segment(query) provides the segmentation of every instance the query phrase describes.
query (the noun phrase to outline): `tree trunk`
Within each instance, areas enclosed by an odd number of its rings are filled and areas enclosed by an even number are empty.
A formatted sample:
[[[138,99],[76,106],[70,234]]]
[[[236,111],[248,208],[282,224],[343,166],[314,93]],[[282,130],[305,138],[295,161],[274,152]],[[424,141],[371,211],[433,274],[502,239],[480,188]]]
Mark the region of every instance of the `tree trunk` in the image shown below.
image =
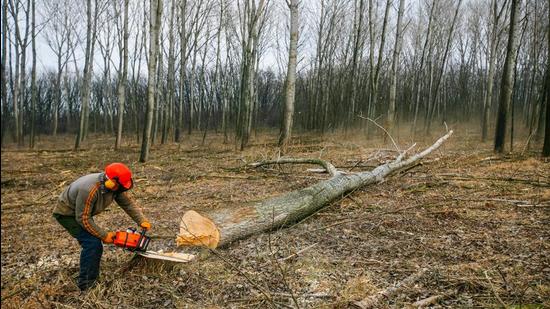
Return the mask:
[[[492,14],[493,22],[489,46],[489,57],[488,70],[487,83],[486,94],[483,108],[482,121],[482,140],[484,143],[487,139],[490,109],[492,104],[493,88],[494,82],[495,66],[498,31],[498,23],[500,15],[501,14],[497,14],[497,0],[492,0]],[[504,9],[505,5],[501,8]]]
[[[119,149],[122,144],[123,118],[126,96],[127,73],[128,61],[128,40],[129,36],[128,25],[128,12],[129,0],[124,0],[123,31],[123,45],[122,43],[123,52],[120,53],[122,68],[119,68],[118,93],[118,117],[117,132],[115,144],[115,150]]]
[[[148,74],[147,97],[148,98],[146,112],[146,122],[143,133],[142,144],[139,162],[145,162],[148,160],[149,154],[151,134],[153,115],[153,111],[155,107],[156,74],[156,69],[158,49],[159,39],[159,30],[161,22],[163,5],[162,4],[162,0],[150,0],[150,47],[148,63]]]
[[[175,1],[173,0],[171,2],[171,8],[169,24],[169,41],[167,78],[167,101],[165,105],[164,112],[164,120],[162,130],[161,144],[165,144],[167,141],[172,122],[172,113],[175,90],[174,83],[174,74],[175,61],[174,48],[175,44],[174,31],[174,16],[176,9]]]
[[[544,134],[545,134],[544,138],[544,142],[542,154],[545,158],[550,156],[550,57],[547,56],[546,73],[545,89],[546,115],[545,127]],[[547,44],[548,42],[547,48],[550,49],[550,25],[547,23]],[[548,12],[548,16],[550,19],[550,6]],[[541,112],[542,114],[542,107]]]
[[[288,144],[291,137],[294,113],[295,92],[297,56],[297,47],[299,31],[298,8],[298,0],[292,0],[289,2],[290,16],[290,34],[289,57],[287,71],[284,112],[279,141],[279,147],[285,152]]]
[[[96,3],[94,17],[95,15],[95,22],[92,18],[92,5],[91,0],[87,0],[87,30],[86,39],[85,64],[81,92],[81,107],[80,124],[75,144],[75,150],[80,149],[81,144],[87,134],[88,119],[89,111],[90,88],[93,66],[93,61],[94,47],[96,35],[96,31],[98,12],[97,0]]]
[[[414,117],[412,127],[411,129],[413,137],[414,135],[415,137],[417,124],[418,116],[420,101],[420,93],[422,89],[423,81],[423,76],[422,76],[424,65],[426,48],[430,42],[431,34],[433,23],[433,18],[435,6],[437,2],[433,0],[431,5],[429,19],[427,29],[426,38],[424,43],[420,60],[420,66],[417,72],[417,76],[416,81],[414,99]]]
[[[0,77],[1,91],[1,127],[1,145],[5,144],[4,143],[4,135],[6,131],[7,127],[7,121],[6,117],[8,117],[6,112],[7,108],[7,80],[6,76],[7,46],[7,39],[8,35],[7,30],[7,14],[8,12],[7,7],[8,5],[7,0],[3,0],[2,3],[2,34],[1,32],[2,40],[1,67],[0,66],[1,73]]]
[[[31,12],[32,16],[31,29],[32,51],[32,59],[31,82],[31,109],[30,132],[29,147],[34,150],[35,146],[35,121],[37,101],[36,71],[37,67],[36,39],[36,19],[35,0],[32,0],[32,7]]]
[[[223,209],[206,215],[217,225],[220,235],[219,247],[226,246],[235,241],[252,235],[290,225],[303,219],[318,211],[333,201],[356,189],[372,184],[379,183],[387,176],[394,172],[411,165],[423,158],[438,148],[452,135],[453,131],[450,131],[425,150],[404,160],[405,151],[394,161],[379,166],[371,171],[349,174],[328,171],[334,175],[329,179],[305,188],[293,191],[277,197],[248,206],[244,206],[238,209]],[[190,229],[190,235],[196,234]],[[192,239],[186,243],[193,243]]]
[[[432,95],[431,102],[432,111],[428,110],[427,118],[426,132],[427,136],[430,132],[431,127],[431,123],[435,113],[436,100],[438,97],[438,92],[439,88],[444,72],[450,47],[452,41],[453,33],[456,22],[462,1],[463,0],[459,0],[455,11],[447,39],[445,49],[443,56],[441,67],[439,73],[436,78],[436,82],[434,91],[429,90]]]
[[[351,65],[350,80],[351,84],[350,86],[349,103],[350,105],[348,113],[348,120],[344,126],[345,129],[352,126],[354,122],[355,114],[357,108],[356,104],[357,98],[357,88],[358,82],[356,77],[358,69],[360,55],[362,52],[363,44],[362,31],[363,33],[364,0],[360,0],[357,8],[357,3],[355,3],[356,6],[354,11],[353,47]]]
[[[256,58],[258,54],[258,41],[261,19],[264,14],[266,0],[260,0],[257,8],[255,1],[247,2],[243,13],[245,20],[243,26],[246,30],[242,32],[242,64],[241,79],[239,119],[237,129],[238,146],[240,150],[244,150],[249,141],[252,125],[252,121],[255,93],[255,84],[254,80],[256,68]]]
[[[391,134],[394,130],[394,124],[396,117],[396,101],[397,79],[397,68],[399,60],[399,56],[401,51],[403,37],[401,27],[404,9],[405,0],[400,0],[399,5],[397,22],[396,31],[396,36],[392,60],[391,69],[391,76],[389,94],[389,103],[387,121],[387,129]]]
[[[509,121],[511,98],[513,90],[513,76],[517,49],[516,44],[517,40],[516,35],[518,8],[518,0],[511,0],[511,8],[510,23],[507,48],[503,71],[499,100],[499,104],[495,136],[494,151],[498,153],[503,153],[505,149],[505,143],[507,126]]]

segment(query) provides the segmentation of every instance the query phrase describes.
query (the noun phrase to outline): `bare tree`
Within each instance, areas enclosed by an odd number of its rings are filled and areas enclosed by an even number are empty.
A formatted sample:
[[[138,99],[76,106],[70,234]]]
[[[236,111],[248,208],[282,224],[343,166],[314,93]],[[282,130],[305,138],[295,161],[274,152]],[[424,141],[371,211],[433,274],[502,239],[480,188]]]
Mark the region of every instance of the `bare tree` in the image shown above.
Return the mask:
[[[30,26],[29,22],[31,6],[29,0],[26,1],[26,5],[23,4],[21,0],[9,0],[10,8],[10,12],[14,20],[15,32],[15,67],[16,65],[15,71],[13,97],[13,101],[15,124],[15,134],[17,143],[21,146],[23,143],[23,105],[26,99],[26,51],[28,44]],[[25,16],[24,35],[21,34],[21,27],[19,23],[19,13],[21,9],[24,11]]]
[[[356,0],[355,3],[353,33],[352,35],[353,41],[351,71],[349,76],[350,80],[350,105],[348,115],[348,119],[347,124],[345,128],[353,124],[355,116],[356,108],[358,80],[357,75],[360,57],[362,52],[364,40],[363,37],[364,0],[359,0],[358,4]]]
[[[500,91],[496,130],[495,135],[494,151],[498,153],[503,153],[505,148],[506,131],[510,118],[510,108],[513,89],[514,70],[515,66],[517,49],[517,17],[519,8],[518,4],[518,0],[511,0],[511,8],[510,21],[507,46]]]
[[[546,58],[546,75],[544,87],[544,93],[546,109],[545,132],[543,148],[542,154],[545,158],[550,156],[550,58],[548,55]],[[550,24],[547,23],[546,35],[547,39],[547,51],[550,51]],[[549,2],[548,15],[550,21],[550,4]]]
[[[280,133],[279,146],[285,152],[291,136],[294,113],[295,90],[296,76],[297,54],[299,23],[298,0],[291,0],[287,3],[290,10],[290,33],[289,56],[285,89],[285,101],[283,119]]]
[[[404,10],[405,0],[400,0],[399,5],[397,21],[396,30],[396,36],[393,53],[392,59],[391,70],[391,78],[389,92],[389,99],[387,121],[387,127],[390,132],[393,130],[396,116],[396,104],[397,72],[397,68],[399,60],[399,56],[401,52],[403,38],[402,29],[402,22]]]
[[[242,55],[241,72],[240,97],[240,107],[238,112],[237,135],[237,144],[242,151],[248,143],[252,126],[253,109],[253,102],[255,95],[255,87],[254,82],[255,78],[260,30],[260,26],[265,15],[267,0],[259,0],[258,4],[255,0],[244,0],[244,4],[239,14],[242,19],[240,32],[241,38]]]
[[[2,0],[2,34],[1,32],[2,40],[2,48],[0,73],[1,93],[1,111],[2,115],[1,120],[1,143],[3,146],[4,140],[4,136],[7,126],[7,100],[7,84],[8,82],[6,74],[7,48],[8,28],[7,29],[8,0]]]
[[[32,20],[31,23],[32,57],[31,82],[31,108],[30,133],[29,146],[32,150],[35,146],[35,121],[37,101],[37,87],[36,83],[37,71],[36,73],[37,67],[36,38],[36,1],[32,0],[31,9]]]
[[[498,0],[492,0],[490,5],[491,15],[491,26],[489,42],[489,57],[488,66],[487,85],[482,117],[482,141],[486,141],[488,132],[488,128],[490,112],[490,108],[492,104],[493,90],[495,70],[495,64],[497,51],[497,47],[500,35],[499,22],[506,6],[506,0],[501,7],[499,11],[498,6]]]
[[[445,49],[443,55],[441,66],[438,74],[436,78],[435,87],[433,91],[432,100],[428,102],[426,122],[426,134],[429,134],[431,126],[432,119],[435,112],[436,100],[438,96],[438,92],[441,82],[446,65],[449,52],[458,15],[461,6],[462,0],[458,0],[458,2],[449,31],[446,42]]]
[[[174,25],[175,27],[174,19],[176,8],[176,4],[175,0],[171,0],[170,10],[169,29],[169,38],[168,59],[167,82],[167,105],[164,109],[164,119],[162,129],[161,143],[163,144],[167,141],[170,128],[172,124],[172,114],[174,102],[175,86],[174,76],[175,74],[175,46]]]
[[[128,40],[129,36],[128,25],[128,14],[129,0],[124,0],[123,5],[122,30],[119,36],[119,53],[120,61],[118,83],[118,118],[117,131],[115,145],[115,149],[119,149],[122,143],[123,117],[126,99],[127,68],[128,66]]]
[[[75,150],[80,149],[81,144],[87,134],[88,119],[90,95],[90,86],[93,68],[93,62],[94,48],[97,32],[97,22],[99,14],[99,7],[98,2],[101,0],[95,0],[94,15],[92,18],[92,0],[87,0],[86,10],[87,20],[86,45],[85,54],[85,61],[81,94],[81,101],[80,124],[75,143]]]
[[[152,125],[153,117],[153,113],[155,106],[156,78],[156,70],[159,42],[159,31],[162,20],[163,0],[150,0],[150,18],[149,22],[150,26],[150,42],[149,47],[148,70],[147,97],[146,122],[144,129],[140,157],[139,161],[144,162],[148,161],[151,138]]]
[[[44,11],[43,18],[49,18],[49,22],[46,24],[46,28],[44,32],[44,37],[48,45],[56,57],[57,65],[55,98],[53,101],[52,115],[53,123],[53,127],[52,132],[53,136],[57,136],[59,111],[61,104],[62,96],[61,77],[70,57],[69,41],[71,37],[72,20],[69,20],[69,11],[70,5],[67,0],[65,0],[63,4],[61,4],[57,1],[48,1],[44,2]]]
[[[435,7],[437,2],[433,0],[430,8],[429,19],[427,29],[426,38],[425,38],[420,59],[420,64],[419,68],[416,72],[416,76],[414,99],[415,97],[414,106],[414,118],[411,130],[413,135],[415,134],[416,130],[417,121],[420,102],[420,90],[421,92],[423,78],[422,77],[425,61],[425,56],[428,44],[430,43],[433,24],[433,20]]]

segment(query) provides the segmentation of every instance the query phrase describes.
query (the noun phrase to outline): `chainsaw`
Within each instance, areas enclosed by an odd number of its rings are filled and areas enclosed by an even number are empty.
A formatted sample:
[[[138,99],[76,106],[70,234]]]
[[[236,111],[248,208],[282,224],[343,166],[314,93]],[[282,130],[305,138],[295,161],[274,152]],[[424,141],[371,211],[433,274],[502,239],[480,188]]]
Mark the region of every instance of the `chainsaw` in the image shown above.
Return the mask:
[[[142,229],[140,233],[134,228],[129,228],[125,231],[116,231],[113,243],[116,246],[144,257],[149,258],[172,261],[175,262],[188,262],[194,258],[194,256],[189,254],[172,255],[168,255],[161,252],[149,251],[147,249],[149,245],[151,238],[146,235],[146,230]]]
[[[143,229],[141,232],[137,232],[137,230],[133,228],[129,228],[125,231],[117,231],[115,234],[114,245],[122,248],[132,252],[146,252],[150,241],[150,237],[146,236],[146,230]]]

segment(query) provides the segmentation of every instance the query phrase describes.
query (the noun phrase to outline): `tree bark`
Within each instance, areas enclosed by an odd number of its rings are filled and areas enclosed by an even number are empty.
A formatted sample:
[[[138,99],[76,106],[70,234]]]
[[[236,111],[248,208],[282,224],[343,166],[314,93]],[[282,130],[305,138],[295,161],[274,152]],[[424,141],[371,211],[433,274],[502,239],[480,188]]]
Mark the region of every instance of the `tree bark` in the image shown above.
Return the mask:
[[[428,109],[426,120],[426,134],[430,134],[431,124],[432,120],[435,113],[436,100],[438,97],[438,92],[441,81],[443,77],[444,72],[450,47],[457,18],[460,8],[462,0],[458,0],[458,2],[453,18],[447,39],[445,49],[443,56],[442,63],[439,72],[437,76],[434,92],[430,91],[432,93],[431,104],[432,110]]]
[[[118,93],[118,117],[117,132],[115,144],[115,150],[120,149],[122,142],[123,118],[126,95],[127,74],[128,60],[128,40],[129,36],[128,25],[128,12],[129,0],[124,0],[123,5],[124,5],[123,26],[122,38],[123,42],[119,48],[122,47],[123,51],[119,53],[122,58],[120,62],[122,64],[122,68],[119,68]]]
[[[161,22],[163,6],[162,4],[162,0],[150,0],[150,47],[148,63],[148,75],[147,96],[148,98],[146,112],[146,123],[144,129],[140,157],[139,161],[144,162],[148,161],[151,138],[151,134],[153,115],[153,111],[155,107],[156,74],[156,69],[159,39],[159,30]]]
[[[429,19],[427,29],[426,37],[424,42],[421,56],[420,61],[420,67],[417,73],[414,98],[414,117],[412,127],[411,129],[413,137],[414,135],[415,137],[417,124],[418,116],[420,101],[420,93],[422,89],[423,79],[423,71],[425,59],[425,54],[427,47],[430,42],[433,23],[434,11],[436,3],[437,4],[436,0],[433,0],[431,5]]]
[[[4,136],[7,126],[7,121],[6,117],[8,116],[6,112],[7,108],[7,83],[6,72],[7,50],[7,39],[8,35],[7,30],[7,14],[8,12],[7,7],[8,5],[7,0],[3,0],[2,3],[2,44],[1,65],[0,69],[1,71],[0,75],[1,93],[1,129],[1,145],[5,144],[4,143]]]
[[[498,153],[503,153],[505,149],[505,144],[507,125],[509,121],[511,100],[513,89],[513,77],[517,48],[516,44],[517,40],[516,35],[518,8],[518,0],[511,0],[511,8],[510,23],[507,48],[503,71],[499,101],[499,107],[498,112],[494,146],[494,151]]]
[[[32,58],[31,81],[31,110],[30,131],[29,148],[34,149],[35,147],[35,124],[37,101],[37,88],[36,84],[37,66],[36,38],[36,12],[35,5],[36,0],[32,0],[32,7],[31,11],[32,17],[31,26]]]
[[[279,146],[285,152],[292,133],[292,129],[294,113],[295,90],[296,76],[297,54],[298,33],[299,29],[298,0],[290,0],[289,6],[290,12],[290,34],[289,57],[287,72],[285,96],[285,101],[282,124],[280,133]]]
[[[497,11],[497,0],[492,0],[492,22],[493,22],[490,39],[489,52],[488,74],[487,79],[487,86],[485,99],[483,108],[482,123],[482,140],[484,143],[487,139],[488,131],[489,116],[490,110],[492,103],[495,68],[496,52],[498,37],[498,30],[499,20],[502,13],[506,5],[503,4],[499,14]]]
[[[175,64],[174,45],[175,47],[174,30],[174,17],[176,9],[176,5],[174,0],[171,0],[171,8],[169,26],[169,46],[168,55],[167,86],[167,106],[165,103],[164,114],[164,120],[162,129],[161,144],[165,144],[167,141],[172,122],[172,113],[175,90],[174,76]]]
[[[390,133],[393,133],[394,124],[396,117],[396,101],[397,79],[397,68],[399,60],[399,56],[401,51],[402,45],[402,41],[403,37],[401,27],[403,17],[405,0],[400,0],[399,5],[397,22],[396,31],[396,36],[392,60],[391,71],[391,77],[389,93],[389,104],[387,120],[387,128]]]
[[[545,158],[550,156],[550,57],[547,56],[546,73],[545,89],[546,115],[545,128],[544,132],[545,132],[544,142],[542,154]],[[547,44],[548,42],[547,48],[550,48],[550,25],[547,23]],[[548,16],[550,19],[550,6],[548,12]],[[542,114],[542,107],[541,112]]]
[[[219,230],[221,237],[218,246],[226,246],[235,241],[266,231],[271,230],[297,222],[316,212],[347,193],[364,186],[381,182],[387,176],[420,160],[438,148],[452,135],[453,131],[449,131],[446,135],[437,140],[433,145],[423,151],[404,160],[406,151],[401,153],[394,161],[381,165],[371,171],[349,174],[331,171],[330,165],[327,169],[333,176],[329,179],[305,188],[293,191],[277,197],[248,206],[244,206],[238,209],[225,209],[205,215],[215,223]],[[307,163],[319,164],[317,162],[303,160]],[[194,231],[189,231],[192,236]]]
[[[92,18],[92,5],[91,0],[87,0],[87,29],[86,40],[85,63],[82,85],[81,96],[81,108],[80,123],[75,145],[75,150],[80,149],[81,144],[87,134],[88,118],[89,110],[90,88],[93,66],[93,61],[94,47],[96,36],[96,31],[98,12],[97,1],[95,7],[95,22]]]
[[[244,11],[242,12],[244,21],[242,25],[241,33],[242,37],[242,65],[241,74],[240,97],[240,103],[239,116],[237,128],[237,143],[240,150],[244,150],[249,141],[252,125],[253,112],[255,93],[255,83],[256,63],[258,52],[258,42],[260,31],[260,24],[265,12],[266,0],[260,0],[257,6],[255,0],[251,1],[246,1]]]

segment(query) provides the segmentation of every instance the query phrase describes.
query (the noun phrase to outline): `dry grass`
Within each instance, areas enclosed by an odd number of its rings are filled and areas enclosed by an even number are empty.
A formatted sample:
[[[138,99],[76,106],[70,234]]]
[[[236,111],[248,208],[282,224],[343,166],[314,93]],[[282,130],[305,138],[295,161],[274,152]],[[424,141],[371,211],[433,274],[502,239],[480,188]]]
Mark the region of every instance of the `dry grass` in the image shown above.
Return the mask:
[[[209,255],[193,263],[177,265],[146,261],[131,262],[131,254],[106,246],[102,263],[102,276],[98,286],[83,295],[77,290],[74,279],[78,272],[79,245],[51,217],[50,210],[62,188],[80,175],[102,169],[110,161],[128,162],[134,170],[137,185],[133,193],[153,222],[153,235],[176,235],[179,217],[188,209],[203,210],[230,207],[263,199],[317,182],[326,176],[308,173],[307,166],[285,166],[254,170],[233,169],[249,162],[276,157],[275,134],[261,134],[255,138],[252,147],[243,152],[235,151],[232,145],[223,145],[221,136],[208,136],[206,145],[201,145],[199,133],[181,143],[154,147],[150,161],[145,164],[137,163],[139,147],[134,142],[118,152],[112,152],[113,138],[93,136],[82,151],[70,152],[73,136],[41,140],[37,151],[19,150],[9,145],[2,153],[2,308],[143,308],[296,307],[293,296],[301,307],[347,308],[354,301],[364,298],[401,280],[421,268],[429,269],[421,279],[381,305],[385,307],[403,307],[434,295],[444,295],[435,305],[445,307],[494,307],[536,304],[540,307],[550,306],[550,165],[535,152],[523,150],[524,140],[518,138],[516,155],[496,156],[490,151],[492,144],[478,143],[479,137],[466,128],[460,128],[452,139],[422,165],[392,177],[382,184],[361,189],[292,227],[244,240],[217,252],[221,257]],[[346,170],[359,171],[379,164],[393,155],[391,144],[380,138],[366,139],[359,131],[344,136],[340,132],[323,136],[301,135],[295,138],[289,154],[293,157],[321,157]],[[132,225],[131,220],[115,205],[95,219],[108,229],[122,229]],[[174,248],[174,239],[154,239],[151,249]],[[430,143],[436,136],[419,139],[418,149]],[[400,146],[404,148],[412,141],[402,132]],[[289,256],[309,246],[301,255]]]

